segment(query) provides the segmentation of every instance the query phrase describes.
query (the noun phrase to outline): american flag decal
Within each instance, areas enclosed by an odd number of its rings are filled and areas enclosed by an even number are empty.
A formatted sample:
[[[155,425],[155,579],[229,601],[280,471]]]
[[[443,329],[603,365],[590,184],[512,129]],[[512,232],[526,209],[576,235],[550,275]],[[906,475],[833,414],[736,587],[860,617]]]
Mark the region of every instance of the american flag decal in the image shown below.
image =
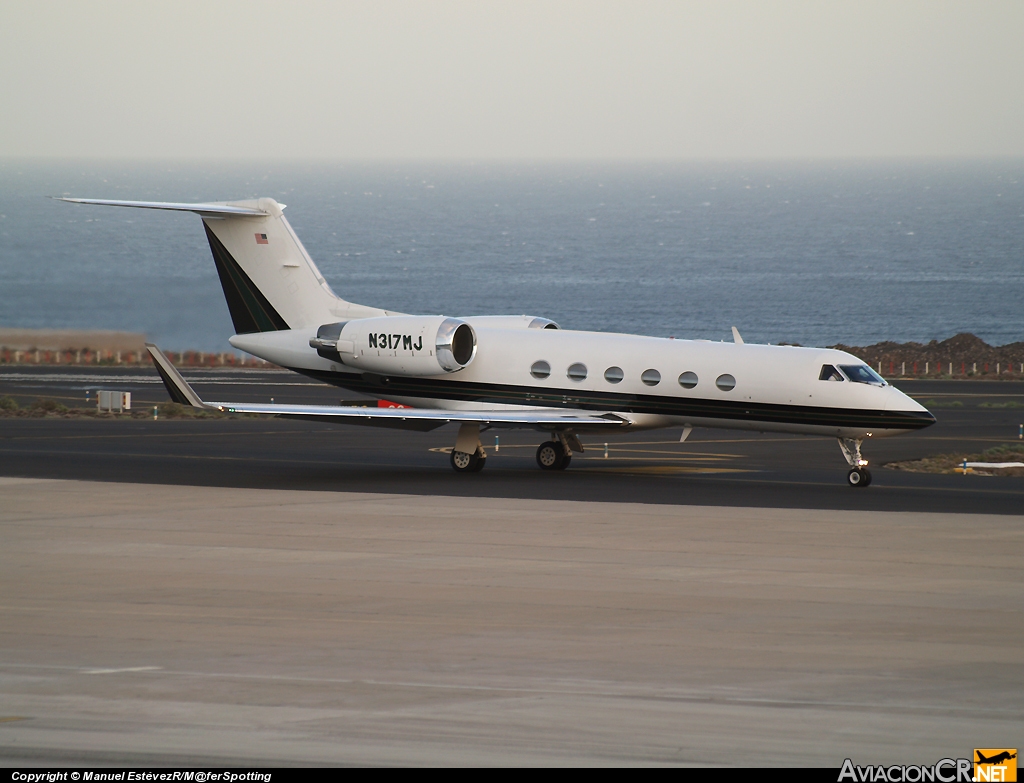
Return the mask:
[[[263,233],[256,233],[255,235],[256,243],[264,245],[269,244],[267,234]]]

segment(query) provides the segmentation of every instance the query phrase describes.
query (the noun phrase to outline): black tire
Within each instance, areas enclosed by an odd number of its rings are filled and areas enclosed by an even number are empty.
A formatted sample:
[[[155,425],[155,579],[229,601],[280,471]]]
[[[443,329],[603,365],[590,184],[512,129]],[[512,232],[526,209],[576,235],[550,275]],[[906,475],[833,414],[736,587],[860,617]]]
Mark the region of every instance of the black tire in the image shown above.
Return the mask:
[[[477,455],[453,450],[450,456],[450,462],[453,469],[459,473],[467,473],[476,472],[483,466],[477,467],[477,463],[482,462]]]
[[[555,441],[549,441],[541,444],[538,448],[536,456],[537,462],[541,469],[546,470],[559,470],[563,468],[564,454],[561,444]]]
[[[871,472],[865,468],[854,468],[849,471],[847,478],[848,482],[851,487],[865,487],[871,484]]]
[[[560,465],[558,469],[565,470],[570,464],[572,459],[571,455],[564,455],[563,453],[563,458]]]
[[[471,468],[471,472],[477,473],[482,471],[484,469],[486,461],[486,457],[482,458],[476,455],[475,460],[475,465]]]

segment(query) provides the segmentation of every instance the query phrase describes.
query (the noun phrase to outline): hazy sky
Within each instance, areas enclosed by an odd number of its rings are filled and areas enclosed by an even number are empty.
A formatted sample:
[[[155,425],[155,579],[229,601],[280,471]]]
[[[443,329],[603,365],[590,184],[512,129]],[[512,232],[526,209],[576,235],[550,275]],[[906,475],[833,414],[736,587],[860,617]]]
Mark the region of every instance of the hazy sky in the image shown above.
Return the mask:
[[[825,2],[705,2],[512,0],[455,2],[192,2],[59,2],[3,0],[0,4],[0,156],[96,156],[255,157],[658,158],[1024,154],[1024,2]]]

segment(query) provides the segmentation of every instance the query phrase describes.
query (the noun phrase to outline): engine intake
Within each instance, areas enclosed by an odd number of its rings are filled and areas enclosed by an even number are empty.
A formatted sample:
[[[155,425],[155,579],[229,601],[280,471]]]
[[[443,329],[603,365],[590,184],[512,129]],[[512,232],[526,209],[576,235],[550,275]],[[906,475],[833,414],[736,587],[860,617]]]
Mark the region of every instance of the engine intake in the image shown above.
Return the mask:
[[[474,330],[468,323],[452,318],[447,318],[442,323],[436,335],[435,344],[438,361],[442,368],[449,372],[457,371],[469,365],[475,356],[477,344]]]
[[[471,325],[462,320],[443,316],[384,316],[322,325],[309,343],[323,357],[350,366],[377,373],[414,376],[428,376],[459,371],[468,366],[476,356],[477,338]]]

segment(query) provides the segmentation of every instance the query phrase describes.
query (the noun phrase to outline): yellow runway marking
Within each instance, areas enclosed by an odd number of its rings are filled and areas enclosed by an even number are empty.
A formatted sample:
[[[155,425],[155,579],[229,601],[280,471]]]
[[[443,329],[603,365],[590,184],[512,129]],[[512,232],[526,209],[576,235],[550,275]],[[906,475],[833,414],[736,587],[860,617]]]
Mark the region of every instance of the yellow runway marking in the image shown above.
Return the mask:
[[[610,472],[626,474],[661,475],[696,474],[714,474],[759,472],[750,470],[737,468],[726,468],[691,466],[676,466],[661,465],[657,466],[645,466],[625,467],[611,466],[607,467],[595,466],[588,466],[588,468],[603,472]]]
[[[624,450],[610,449],[608,460],[621,461],[690,461],[711,462],[742,458],[748,455],[730,454],[718,454],[698,452],[686,453],[651,450]],[[586,452],[582,455],[574,455],[574,459],[581,460],[605,460],[601,449],[592,449],[590,453]],[[451,453],[453,447],[435,447],[428,450],[435,453]],[[501,452],[496,452],[492,449],[488,449],[488,456],[501,456]],[[635,454],[652,454],[660,456],[631,456]],[[629,456],[619,456],[623,452],[628,452]]]

